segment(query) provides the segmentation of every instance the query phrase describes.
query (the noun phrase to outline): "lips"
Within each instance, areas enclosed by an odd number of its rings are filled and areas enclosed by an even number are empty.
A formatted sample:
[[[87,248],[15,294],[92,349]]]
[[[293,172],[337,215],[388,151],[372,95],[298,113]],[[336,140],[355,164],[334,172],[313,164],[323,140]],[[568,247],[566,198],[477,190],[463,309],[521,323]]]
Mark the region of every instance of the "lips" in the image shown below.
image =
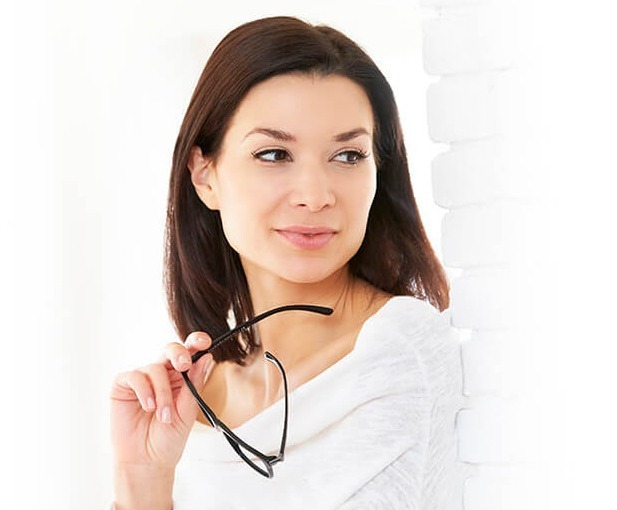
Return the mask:
[[[326,246],[336,234],[336,230],[329,227],[319,226],[293,226],[275,230],[282,238],[297,248],[311,250],[317,250]]]

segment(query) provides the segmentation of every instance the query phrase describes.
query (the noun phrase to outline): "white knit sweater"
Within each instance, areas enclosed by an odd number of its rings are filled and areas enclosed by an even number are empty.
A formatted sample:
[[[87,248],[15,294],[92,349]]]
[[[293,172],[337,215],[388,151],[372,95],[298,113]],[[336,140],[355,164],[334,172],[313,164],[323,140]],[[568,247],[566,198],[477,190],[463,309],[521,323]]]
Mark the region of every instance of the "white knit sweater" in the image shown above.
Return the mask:
[[[460,507],[464,471],[456,456],[455,433],[455,414],[462,404],[462,376],[459,341],[450,326],[448,313],[438,313],[425,302],[409,297],[394,297],[363,325],[353,351],[328,369],[291,393],[289,431],[285,462],[276,465],[274,479],[267,479],[257,474],[239,459],[220,433],[199,423],[195,425],[176,473],[174,510],[279,509],[447,509]],[[277,453],[279,444],[284,402],[280,401],[233,431],[265,453]]]

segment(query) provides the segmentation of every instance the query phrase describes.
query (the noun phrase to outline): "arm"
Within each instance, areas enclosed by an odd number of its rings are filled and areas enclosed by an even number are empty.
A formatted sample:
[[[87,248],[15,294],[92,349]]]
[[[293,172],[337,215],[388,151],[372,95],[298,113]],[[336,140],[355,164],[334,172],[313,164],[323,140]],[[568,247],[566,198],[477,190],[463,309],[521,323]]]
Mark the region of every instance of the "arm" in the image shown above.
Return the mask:
[[[116,466],[114,470],[115,501],[114,510],[171,510],[173,506],[172,499],[172,493],[174,477],[174,470],[163,470],[150,466]]]

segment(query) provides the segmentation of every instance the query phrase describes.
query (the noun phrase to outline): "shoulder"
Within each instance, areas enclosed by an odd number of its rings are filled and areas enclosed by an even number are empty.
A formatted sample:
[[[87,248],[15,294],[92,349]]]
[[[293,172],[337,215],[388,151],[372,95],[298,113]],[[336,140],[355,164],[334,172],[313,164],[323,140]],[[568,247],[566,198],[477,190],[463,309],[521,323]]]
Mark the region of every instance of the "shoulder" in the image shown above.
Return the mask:
[[[450,322],[450,316],[448,311],[440,312],[427,302],[410,296],[394,296],[387,301],[377,312],[366,321],[364,328],[369,336],[377,335],[381,337],[381,343],[387,343],[394,342],[399,343],[400,347],[413,349],[429,347],[437,347],[440,343],[452,344],[456,342],[456,333]]]
[[[380,369],[401,372],[406,381],[422,385],[427,390],[439,390],[439,386],[452,385],[458,386],[462,376],[460,348],[461,344],[457,330],[451,326],[449,311],[440,312],[427,302],[410,296],[395,296],[390,299],[371,317],[366,322],[357,346],[370,352],[376,366]],[[396,377],[396,372],[389,375]]]

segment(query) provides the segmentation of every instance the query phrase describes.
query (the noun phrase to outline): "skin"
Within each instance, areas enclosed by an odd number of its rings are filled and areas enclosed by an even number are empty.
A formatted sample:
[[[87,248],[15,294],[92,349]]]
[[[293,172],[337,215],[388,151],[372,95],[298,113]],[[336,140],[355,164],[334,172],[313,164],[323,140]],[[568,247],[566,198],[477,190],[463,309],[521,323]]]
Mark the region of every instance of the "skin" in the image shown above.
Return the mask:
[[[389,297],[363,281],[351,277],[347,265],[362,243],[376,186],[376,166],[373,154],[373,117],[371,105],[364,91],[347,77],[292,74],[276,76],[252,88],[235,112],[219,153],[213,159],[194,146],[188,165],[196,192],[208,208],[220,211],[226,238],[240,255],[256,313],[287,303],[315,303],[335,308],[331,317],[299,312],[275,315],[259,325],[259,333],[264,350],[272,351],[284,365],[292,391],[341,359],[352,350],[361,326]],[[116,509],[170,509],[174,471],[192,426],[198,417],[197,406],[177,371],[187,369],[198,390],[220,418],[232,428],[241,425],[282,397],[280,377],[276,369],[257,357],[245,368],[229,362],[214,365],[208,355],[191,367],[190,355],[210,344],[210,337],[204,332],[195,332],[183,343],[169,343],[158,362],[117,376],[111,394],[112,441],[115,453]]]

